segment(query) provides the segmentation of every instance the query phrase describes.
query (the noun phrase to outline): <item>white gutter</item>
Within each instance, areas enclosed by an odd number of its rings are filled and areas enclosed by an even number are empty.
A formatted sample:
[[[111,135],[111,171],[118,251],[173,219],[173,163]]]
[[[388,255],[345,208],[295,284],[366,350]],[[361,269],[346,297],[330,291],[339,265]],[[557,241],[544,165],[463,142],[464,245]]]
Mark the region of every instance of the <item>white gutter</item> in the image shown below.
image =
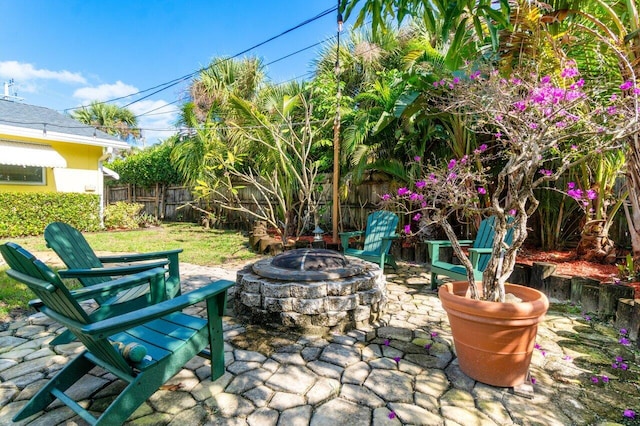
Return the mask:
[[[30,138],[40,140],[47,140],[61,142],[74,143],[95,146],[109,147],[123,149],[130,149],[130,145],[123,141],[107,139],[96,137],[80,136],[67,133],[55,132],[48,129],[45,132],[44,130],[19,127],[0,124],[0,134]]]
[[[99,203],[99,207],[100,227],[104,229],[104,183],[103,162],[112,156],[113,152],[113,147],[110,146],[103,149],[103,154],[98,160],[98,183],[100,190]]]

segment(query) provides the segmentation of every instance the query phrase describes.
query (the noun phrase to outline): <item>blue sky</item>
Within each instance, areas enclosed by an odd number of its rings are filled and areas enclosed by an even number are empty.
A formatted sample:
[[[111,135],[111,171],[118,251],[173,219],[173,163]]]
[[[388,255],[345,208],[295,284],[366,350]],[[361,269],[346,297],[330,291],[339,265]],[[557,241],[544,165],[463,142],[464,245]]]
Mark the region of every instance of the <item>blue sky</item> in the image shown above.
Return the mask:
[[[174,0],[0,0],[2,19],[0,30],[0,82],[15,81],[10,94],[17,93],[25,103],[47,107],[60,111],[86,104],[93,99],[106,100],[145,90],[185,75],[209,64],[213,57],[231,56],[301,23],[337,5],[335,0],[262,1],[254,0],[217,1],[195,0],[182,1]],[[148,145],[172,134],[178,104],[170,104],[183,96],[187,84],[179,84],[128,107],[136,114],[151,112],[138,118]],[[336,35],[336,13],[334,12],[246,54],[261,57],[265,64]],[[267,75],[275,83],[306,75],[310,70],[310,62],[322,46],[317,46],[268,66]],[[136,98],[119,101],[121,107]]]

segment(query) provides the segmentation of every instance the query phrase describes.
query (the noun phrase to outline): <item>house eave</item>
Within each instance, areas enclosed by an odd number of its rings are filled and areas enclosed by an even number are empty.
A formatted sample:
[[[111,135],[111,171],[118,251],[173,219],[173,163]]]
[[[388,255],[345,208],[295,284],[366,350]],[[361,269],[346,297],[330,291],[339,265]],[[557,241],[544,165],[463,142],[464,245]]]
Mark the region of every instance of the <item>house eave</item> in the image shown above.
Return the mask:
[[[51,131],[47,130],[46,133],[42,130],[11,126],[0,124],[0,133],[9,136],[14,136],[46,141],[51,141],[73,143],[95,146],[106,147],[111,147],[121,149],[130,149],[130,147],[126,142],[95,137],[89,137]]]

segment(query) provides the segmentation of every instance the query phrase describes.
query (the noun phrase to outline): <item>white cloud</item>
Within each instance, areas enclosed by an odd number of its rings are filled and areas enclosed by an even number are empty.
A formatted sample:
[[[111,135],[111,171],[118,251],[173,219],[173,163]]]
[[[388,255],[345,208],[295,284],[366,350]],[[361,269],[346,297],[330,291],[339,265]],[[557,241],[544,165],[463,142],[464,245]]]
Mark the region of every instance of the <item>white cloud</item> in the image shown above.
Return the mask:
[[[175,125],[174,124],[178,118],[179,110],[175,105],[170,104],[163,100],[143,100],[127,107],[138,116],[138,124],[143,130],[143,135],[145,139],[145,145],[149,145],[157,143],[160,139],[164,139],[176,133]]]
[[[12,78],[18,81],[23,82],[41,79],[58,81],[63,83],[82,84],[86,84],[86,79],[79,73],[74,73],[65,70],[59,71],[53,71],[45,69],[38,69],[31,64],[14,61],[0,61],[0,78],[10,79]]]
[[[113,84],[104,84],[94,87],[86,87],[78,89],[73,93],[73,97],[81,100],[83,104],[87,104],[94,100],[105,101],[110,99],[117,98],[133,94],[139,91],[136,87],[126,84],[121,81],[118,81]]]

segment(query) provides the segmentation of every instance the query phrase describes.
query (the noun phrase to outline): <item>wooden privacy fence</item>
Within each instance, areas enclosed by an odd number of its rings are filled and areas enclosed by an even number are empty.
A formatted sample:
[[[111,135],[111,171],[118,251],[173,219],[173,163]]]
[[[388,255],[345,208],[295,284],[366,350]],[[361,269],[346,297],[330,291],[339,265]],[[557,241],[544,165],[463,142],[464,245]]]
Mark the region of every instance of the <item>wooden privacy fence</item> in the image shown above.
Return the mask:
[[[241,213],[216,207],[212,199],[196,201],[187,187],[181,186],[168,186],[159,184],[149,187],[129,184],[120,186],[106,186],[105,191],[105,204],[112,204],[119,201],[143,204],[145,212],[160,219],[170,221],[203,222],[205,214],[199,209],[211,212],[216,227],[249,230],[254,219],[248,218]],[[346,200],[341,200],[340,207],[341,225],[345,230],[354,229],[364,229],[368,214],[378,209],[377,204],[380,195],[392,191],[391,183],[382,175],[372,174],[370,179],[358,185],[350,188]],[[319,197],[320,226],[326,231],[330,232],[332,222],[331,218],[332,204],[331,197],[332,191],[330,175],[326,175]],[[621,208],[609,233],[610,238],[622,246],[630,246],[630,238],[624,213]],[[261,205],[265,205],[266,201],[256,189],[247,185],[238,189],[238,196],[242,205],[249,207],[255,206],[254,199]],[[530,236],[536,237],[535,222],[539,217],[531,217],[533,228]]]
[[[216,222],[217,226],[238,229],[248,229],[253,219],[245,217],[242,213],[223,209],[216,206],[212,199],[208,200],[196,200],[188,188],[183,186],[170,186],[158,184],[151,187],[144,187],[132,184],[117,186],[106,186],[105,191],[105,205],[112,204],[119,201],[142,204],[146,213],[163,220],[174,221],[201,222],[205,215],[200,209],[212,212]],[[340,207],[341,211],[342,225],[345,229],[362,229],[366,224],[367,215],[371,212],[377,210],[377,201],[380,195],[389,191],[389,182],[374,176],[371,180],[351,188],[346,200],[341,201]],[[319,192],[319,198],[320,226],[327,230],[331,228],[331,202],[332,187],[330,179],[325,177],[325,181]],[[254,199],[261,205],[266,205],[266,200],[256,189],[249,186],[245,186],[238,189],[238,196],[242,205],[249,207],[255,206]]]

